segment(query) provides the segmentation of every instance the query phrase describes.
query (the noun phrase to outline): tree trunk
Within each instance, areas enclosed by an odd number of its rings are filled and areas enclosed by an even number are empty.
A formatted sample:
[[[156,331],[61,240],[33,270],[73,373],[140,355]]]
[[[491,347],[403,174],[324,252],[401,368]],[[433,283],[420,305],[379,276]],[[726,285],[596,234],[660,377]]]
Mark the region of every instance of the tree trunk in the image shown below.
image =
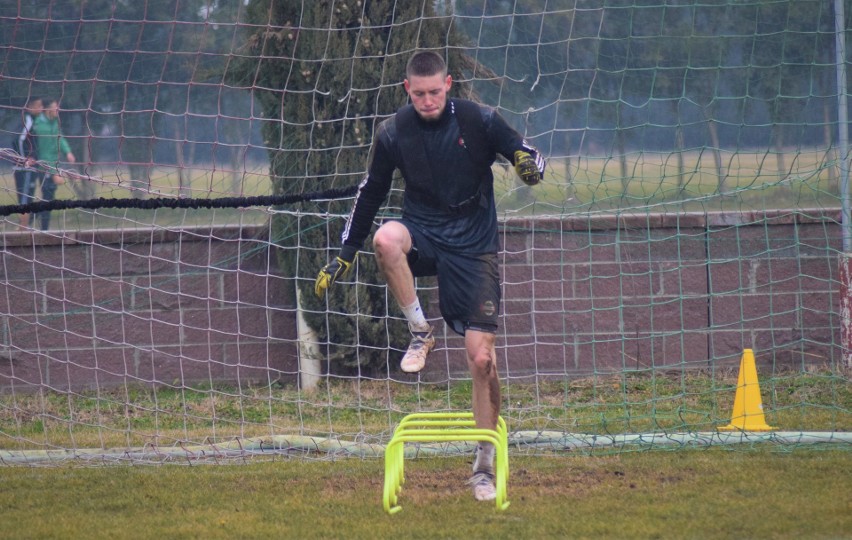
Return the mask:
[[[705,107],[704,112],[707,123],[708,134],[710,138],[717,178],[718,193],[725,193],[727,189],[725,178],[725,173],[723,169],[718,131],[718,128],[709,111]]]
[[[185,165],[183,146],[183,137],[180,131],[179,123],[175,122],[173,131],[174,135],[175,153],[177,165],[178,183],[178,192],[180,197],[191,196],[191,192],[188,188],[186,180]]]
[[[616,137],[616,144],[619,157],[622,191],[622,196],[627,196],[629,181],[628,172],[628,167],[623,132],[621,129],[617,128]]]
[[[95,194],[95,187],[93,183],[87,180],[75,180],[68,183],[74,192],[77,199],[82,200],[89,200],[94,198]],[[78,161],[76,165],[68,165],[72,168],[85,171],[91,167],[92,160],[91,151],[91,134],[86,139],[86,143],[83,144],[82,155],[78,157]]]
[[[235,145],[231,150],[231,187],[230,191],[233,196],[238,196],[243,194],[242,183],[242,168],[240,165],[240,156],[242,151],[241,147]]]
[[[779,180],[782,180],[787,177],[787,172],[783,144],[783,127],[777,123],[773,123],[772,133],[773,131],[773,148],[775,152],[778,175]]]

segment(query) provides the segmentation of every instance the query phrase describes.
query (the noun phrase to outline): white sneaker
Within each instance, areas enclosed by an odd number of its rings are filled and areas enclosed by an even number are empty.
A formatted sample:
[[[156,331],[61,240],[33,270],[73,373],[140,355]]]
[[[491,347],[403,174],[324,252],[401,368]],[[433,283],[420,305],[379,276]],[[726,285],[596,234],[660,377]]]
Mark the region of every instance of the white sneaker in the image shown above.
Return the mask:
[[[469,482],[473,487],[473,494],[476,501],[490,501],[496,499],[496,491],[494,483],[494,475],[487,472],[481,471],[473,474]]]
[[[401,368],[403,372],[410,373],[416,373],[423,369],[425,365],[426,357],[435,345],[435,340],[432,334],[433,328],[430,326],[428,331],[422,332],[412,332],[412,338],[407,350],[401,362]]]
[[[475,452],[475,459],[473,465],[473,474],[469,482],[473,487],[474,498],[478,501],[488,501],[496,499],[496,491],[494,481],[494,474],[493,451],[489,455],[481,445],[478,445]]]

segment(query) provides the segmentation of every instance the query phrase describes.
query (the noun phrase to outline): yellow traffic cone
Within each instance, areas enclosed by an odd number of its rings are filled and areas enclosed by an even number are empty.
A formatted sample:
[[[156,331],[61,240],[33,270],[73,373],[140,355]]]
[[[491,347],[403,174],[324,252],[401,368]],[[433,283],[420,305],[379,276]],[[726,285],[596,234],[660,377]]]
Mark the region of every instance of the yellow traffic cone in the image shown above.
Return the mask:
[[[742,356],[739,371],[737,387],[733,408],[731,423],[718,429],[722,431],[770,431],[776,428],[766,425],[753,351],[749,349],[745,349]]]

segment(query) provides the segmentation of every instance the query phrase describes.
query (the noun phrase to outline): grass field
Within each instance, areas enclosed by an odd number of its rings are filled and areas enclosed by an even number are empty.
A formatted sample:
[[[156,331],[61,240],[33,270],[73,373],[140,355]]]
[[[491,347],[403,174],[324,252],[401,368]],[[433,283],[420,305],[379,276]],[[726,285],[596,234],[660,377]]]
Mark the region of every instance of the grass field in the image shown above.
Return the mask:
[[[495,165],[495,193],[499,215],[503,217],[534,215],[558,216],[619,210],[662,212],[705,211],[737,211],[758,209],[839,207],[838,182],[832,155],[821,148],[790,150],[779,158],[776,154],[758,151],[722,152],[724,178],[721,186],[712,154],[706,151],[682,152],[683,170],[679,168],[677,154],[650,152],[631,153],[624,158],[627,177],[622,175],[622,160],[617,156],[573,156],[570,160],[550,159],[544,182],[533,188],[522,186],[511,169]],[[206,198],[267,195],[272,193],[268,164],[250,163],[236,175],[220,166],[200,163],[188,168],[160,165],[151,170],[151,191],[146,197],[183,197]],[[257,224],[269,219],[265,209],[169,210],[118,210],[105,208],[97,211],[66,210],[52,228],[76,229],[227,224]],[[57,191],[57,199],[102,198],[130,198],[131,175],[125,167],[94,165],[79,173],[78,180],[70,180]],[[0,172],[0,206],[16,204],[15,188],[11,170]],[[778,171],[783,161],[784,171]]]
[[[471,386],[469,380],[449,384],[418,384],[389,380],[329,380],[318,389],[308,393],[291,386],[189,386],[182,388],[132,386],[79,392],[8,393],[0,396],[0,450],[21,451],[69,448],[80,449],[126,449],[154,445],[161,447],[229,442],[235,439],[276,435],[301,435],[386,444],[396,424],[408,413],[426,411],[461,411],[470,409]],[[739,374],[733,370],[695,371],[679,374],[627,374],[568,380],[541,380],[534,384],[502,381],[502,413],[511,431],[550,431],[599,435],[659,432],[679,433],[712,431],[729,422]],[[767,423],[782,431],[852,431],[852,383],[846,372],[826,369],[812,372],[781,372],[762,378],[761,387]]]
[[[119,209],[103,207],[95,211],[73,209],[54,213],[51,228],[61,230],[82,230],[112,228],[203,226],[240,224],[251,225],[267,222],[270,217],[265,208],[181,209]],[[144,198],[169,197],[186,197],[204,199],[229,197],[270,195],[271,191],[267,164],[246,164],[246,170],[235,176],[229,171],[205,163],[179,171],[176,167],[159,166],[152,169],[150,191]],[[58,187],[56,198],[63,200],[86,199],[126,199],[132,196],[129,170],[124,167],[92,166],[75,178],[68,177],[66,183]],[[18,204],[12,170],[0,172],[0,206]],[[17,216],[11,216],[6,226],[17,224]],[[179,188],[182,181],[185,189]]]
[[[802,150],[781,155],[784,171],[780,172],[776,154],[754,151],[722,152],[723,176],[721,186],[712,155],[709,151],[683,152],[683,170],[679,171],[676,154],[648,152],[632,153],[625,157],[626,177],[621,172],[622,163],[618,156],[577,156],[567,160],[550,160],[544,183],[531,189],[520,187],[511,170],[495,169],[498,210],[504,212],[506,216],[532,214],[563,215],[627,210],[639,212],[737,211],[757,209],[838,207],[840,203],[837,184],[837,174],[824,149]]]
[[[499,513],[491,503],[475,503],[465,483],[471,460],[462,458],[427,458],[408,461],[406,482],[399,501],[404,510],[390,517],[383,512],[381,502],[383,467],[381,460],[342,459],[334,462],[293,460],[215,466],[0,468],[0,537],[11,539],[42,538],[132,539],[191,538],[335,538],[358,539],[393,538],[531,538],[564,538],[833,539],[852,538],[852,492],[849,484],[850,452],[811,446],[790,451],[768,448],[744,452],[716,449],[633,453],[616,456],[510,457],[509,508]]]
[[[398,499],[403,511],[389,517],[381,506],[384,466],[380,455],[368,458],[307,454],[186,461],[179,459],[160,465],[116,465],[118,460],[35,462],[32,467],[0,465],[0,538],[349,538],[508,538],[718,538],[833,539],[852,538],[851,444],[781,444],[767,442],[705,447],[676,446],[556,449],[512,448],[509,460],[508,509],[499,513],[491,503],[475,503],[466,484],[472,456],[449,454],[406,459],[406,481]],[[412,387],[385,381],[337,381],[312,394],[285,387],[247,389],[219,388],[148,389],[0,396],[0,439],[7,450],[46,446],[81,447],[156,441],[163,445],[262,433],[350,433],[363,439],[380,438],[402,414],[418,410],[469,409],[470,385]],[[548,427],[595,434],[712,428],[729,414],[735,388],[735,374],[697,372],[679,376],[622,376],[503,387],[504,409],[510,431]],[[843,372],[777,373],[761,382],[768,421],[784,430],[849,431],[852,384]]]
[[[786,445],[766,444],[698,448],[681,446],[513,452],[510,456],[509,510],[498,513],[492,505],[473,502],[466,484],[471,460],[459,456],[419,458],[407,464],[401,514],[385,516],[381,503],[383,464],[381,459],[310,455],[294,458],[234,458],[222,464],[132,466],[66,461],[49,467],[0,466],[0,538],[466,538],[852,538],[852,450],[847,443]],[[281,434],[295,434],[383,443],[405,413],[421,410],[468,410],[470,397],[469,382],[435,386],[362,379],[331,382],[312,394],[281,386],[128,387],[76,393],[52,392],[0,396],[0,451],[38,451],[63,448],[120,451],[149,445],[171,447]],[[721,194],[708,156],[687,156],[687,177],[674,172],[671,157],[644,154],[630,158],[630,180],[625,185],[614,158],[588,159],[572,164],[552,163],[545,182],[530,192],[508,176],[498,178],[498,202],[505,215],[565,214],[629,208],[649,211],[838,206],[837,190],[817,153],[788,155],[789,175],[773,173],[768,154],[727,156],[726,194]],[[624,375],[581,380],[539,381],[537,385],[504,384],[503,413],[511,431],[541,430],[598,435],[651,432],[676,433],[712,430],[728,421],[736,385],[736,372]],[[852,384],[848,373],[827,368],[808,372],[774,373],[760,381],[768,423],[786,431],[852,431]],[[103,210],[95,212],[69,211],[54,218],[55,227],[72,229],[260,223],[270,218],[265,209],[200,211]],[[247,184],[237,191],[226,174],[201,170],[192,173],[192,196],[266,195],[269,185],[262,171],[243,178]],[[128,197],[126,189],[106,181],[95,190],[96,196]],[[159,191],[175,190],[176,174],[164,170],[157,178]],[[10,173],[5,179],[2,204],[13,204]],[[59,197],[74,197],[66,185]]]

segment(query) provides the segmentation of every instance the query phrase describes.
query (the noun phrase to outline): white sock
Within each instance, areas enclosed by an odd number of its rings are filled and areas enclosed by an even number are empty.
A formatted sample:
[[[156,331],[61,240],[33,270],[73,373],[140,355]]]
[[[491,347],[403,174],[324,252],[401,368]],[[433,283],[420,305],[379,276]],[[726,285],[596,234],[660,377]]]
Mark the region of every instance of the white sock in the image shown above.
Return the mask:
[[[407,320],[411,331],[426,331],[429,329],[429,325],[422,310],[419,299],[416,299],[410,306],[401,306],[401,309]]]
[[[488,442],[481,442],[479,446],[479,450],[477,453],[474,465],[474,472],[485,471],[493,473],[494,468],[493,464],[494,462],[495,448],[493,444]]]

